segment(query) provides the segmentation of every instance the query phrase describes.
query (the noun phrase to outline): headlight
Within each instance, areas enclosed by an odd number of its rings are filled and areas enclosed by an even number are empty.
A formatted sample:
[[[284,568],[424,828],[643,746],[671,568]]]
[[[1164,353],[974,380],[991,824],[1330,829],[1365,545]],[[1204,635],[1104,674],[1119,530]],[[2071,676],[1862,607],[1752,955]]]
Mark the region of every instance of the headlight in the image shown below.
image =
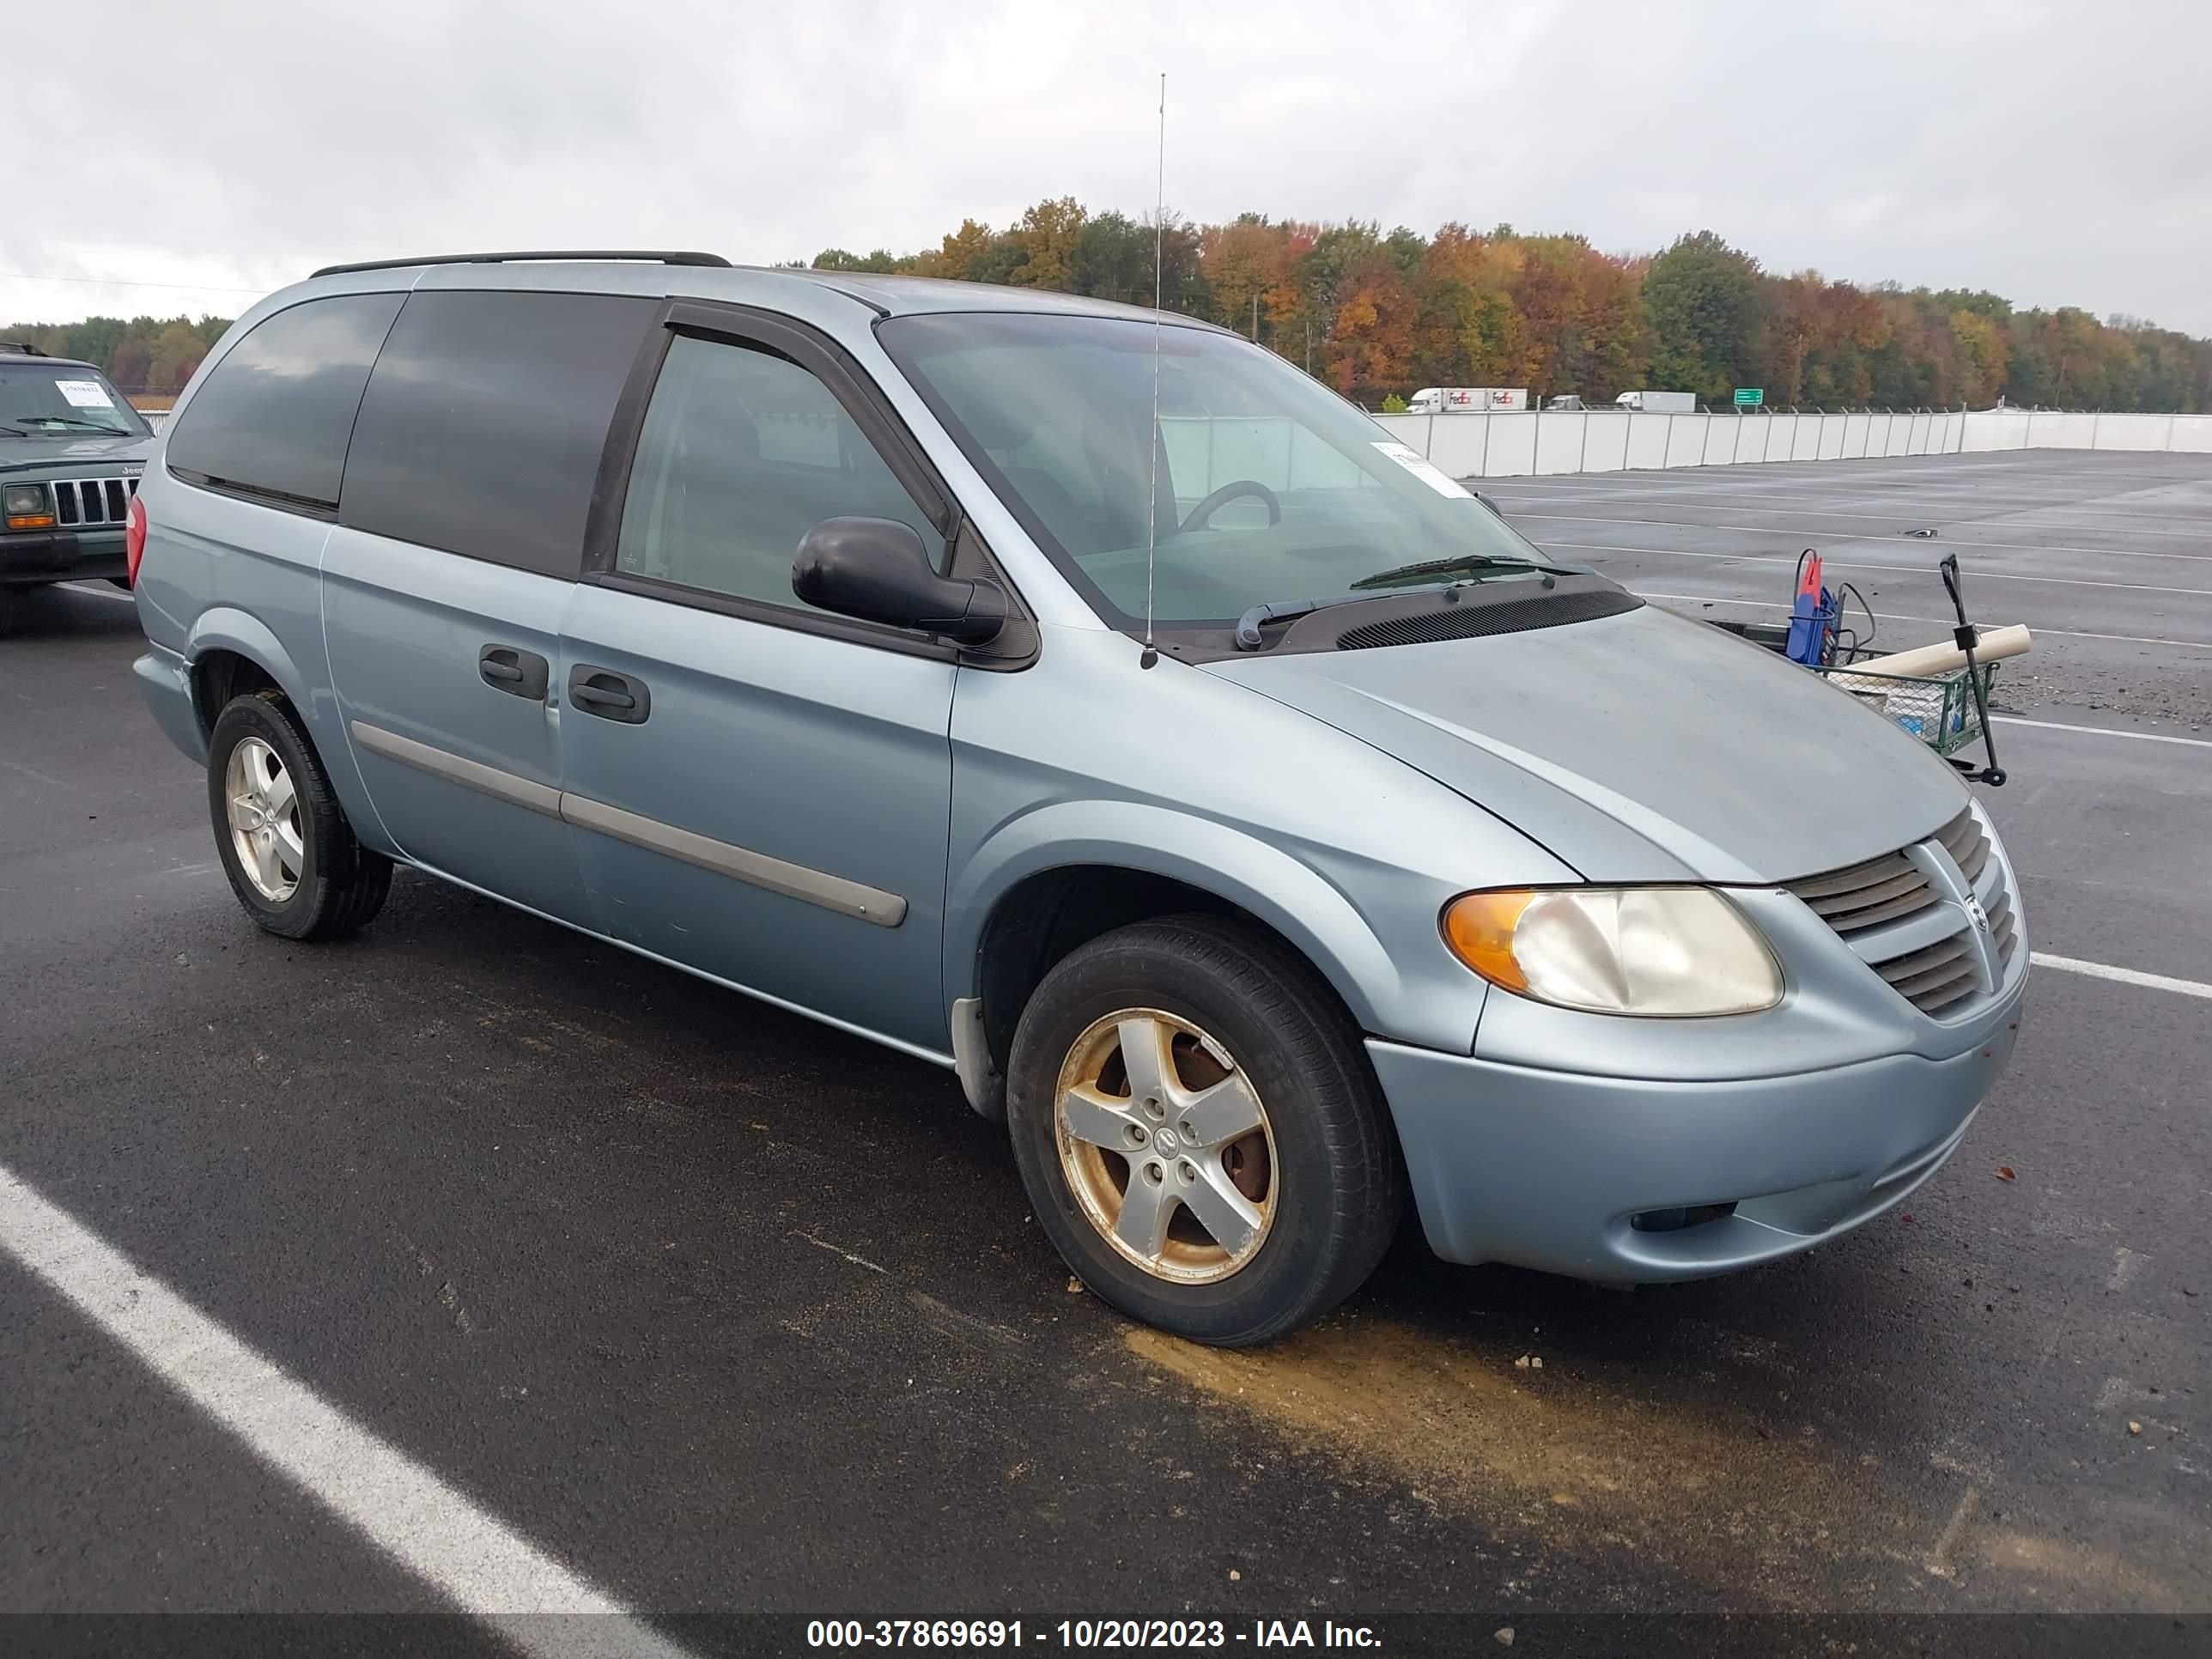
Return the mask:
[[[15,530],[50,527],[54,523],[45,484],[10,484],[0,490],[0,515],[3,515],[8,529]]]
[[[1444,940],[1460,961],[1496,986],[1545,1002],[1582,1011],[1650,1017],[1713,1016],[1757,1012],[1776,1005],[1784,989],[1779,967],[1762,939],[1735,908],[1717,892],[1701,888],[1658,887],[1637,889],[1504,890],[1468,894],[1447,905],[1441,919]]]

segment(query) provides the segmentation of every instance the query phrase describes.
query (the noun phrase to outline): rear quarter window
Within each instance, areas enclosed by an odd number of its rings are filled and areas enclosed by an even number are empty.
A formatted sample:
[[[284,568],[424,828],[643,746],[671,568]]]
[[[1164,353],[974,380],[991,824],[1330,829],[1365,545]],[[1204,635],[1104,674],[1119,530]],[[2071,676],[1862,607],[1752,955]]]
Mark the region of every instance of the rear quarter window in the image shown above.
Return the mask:
[[[169,470],[193,481],[263,495],[276,503],[328,513],[337,505],[349,434],[374,362],[404,296],[392,292],[337,295],[309,300],[264,318],[220,359],[172,425],[165,453]]]
[[[532,292],[448,291],[411,295],[392,330],[362,400],[345,470],[342,522],[368,532],[545,574],[572,578],[580,573],[586,514],[615,406],[659,303],[647,297]]]

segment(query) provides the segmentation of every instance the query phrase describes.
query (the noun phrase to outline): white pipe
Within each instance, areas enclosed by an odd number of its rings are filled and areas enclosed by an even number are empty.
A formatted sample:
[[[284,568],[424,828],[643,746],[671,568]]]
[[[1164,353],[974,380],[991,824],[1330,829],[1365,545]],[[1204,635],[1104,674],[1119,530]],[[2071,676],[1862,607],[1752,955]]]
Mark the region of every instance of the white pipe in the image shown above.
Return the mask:
[[[1902,677],[1930,678],[1963,669],[1966,663],[1966,654],[1954,644],[1946,643],[1923,647],[1849,665],[1846,672]],[[1981,629],[1974,655],[1977,663],[1989,663],[2026,654],[2033,648],[2030,630],[2023,624]]]

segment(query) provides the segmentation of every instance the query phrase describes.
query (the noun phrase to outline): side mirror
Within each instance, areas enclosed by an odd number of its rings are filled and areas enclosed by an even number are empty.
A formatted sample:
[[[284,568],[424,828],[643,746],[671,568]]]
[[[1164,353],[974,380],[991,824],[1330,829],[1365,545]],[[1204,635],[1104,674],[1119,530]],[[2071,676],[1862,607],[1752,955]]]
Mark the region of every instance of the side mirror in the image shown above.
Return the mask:
[[[938,574],[922,539],[912,527],[898,521],[862,517],[836,517],[817,524],[800,541],[793,568],[793,589],[805,603],[837,614],[930,633],[971,645],[985,643],[1000,633],[1008,614],[1006,595],[995,584]]]

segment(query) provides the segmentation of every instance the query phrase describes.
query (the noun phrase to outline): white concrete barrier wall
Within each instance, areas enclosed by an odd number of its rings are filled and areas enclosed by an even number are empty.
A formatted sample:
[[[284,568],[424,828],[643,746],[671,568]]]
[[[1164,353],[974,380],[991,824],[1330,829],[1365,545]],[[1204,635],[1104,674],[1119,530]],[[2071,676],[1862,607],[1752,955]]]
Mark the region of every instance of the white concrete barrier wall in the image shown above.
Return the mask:
[[[2212,453],[2212,415],[2102,414],[2016,410],[1768,414],[1698,413],[1673,415],[1601,410],[1435,416],[1378,416],[1377,423],[1455,477],[1504,477],[1683,468],[1714,465],[1918,456],[2042,447]]]
[[[1488,449],[1495,423],[1489,419],[1450,416],[1413,417],[1430,437],[1429,459],[1441,469],[1455,477],[1482,476],[1490,473]],[[1403,441],[1419,447],[1414,439],[1408,437]],[[1402,422],[1410,417],[1396,417]]]
[[[1589,417],[1586,412],[1564,412],[1536,424],[1534,471],[1540,474],[1563,474],[1580,471]]]
[[[2011,410],[1938,414],[1670,415],[1598,410],[1448,416],[1377,415],[1377,423],[1455,477],[1603,471],[1798,459],[1851,459],[2049,447],[2168,453],[2212,453],[2212,414],[2110,413],[2078,414]],[[1334,457],[1287,422],[1164,417],[1164,436],[1181,487],[1187,466],[1219,483],[1246,477],[1283,489]],[[143,411],[157,434],[167,423],[168,411]],[[1237,441],[1224,435],[1231,427],[1247,428]]]

